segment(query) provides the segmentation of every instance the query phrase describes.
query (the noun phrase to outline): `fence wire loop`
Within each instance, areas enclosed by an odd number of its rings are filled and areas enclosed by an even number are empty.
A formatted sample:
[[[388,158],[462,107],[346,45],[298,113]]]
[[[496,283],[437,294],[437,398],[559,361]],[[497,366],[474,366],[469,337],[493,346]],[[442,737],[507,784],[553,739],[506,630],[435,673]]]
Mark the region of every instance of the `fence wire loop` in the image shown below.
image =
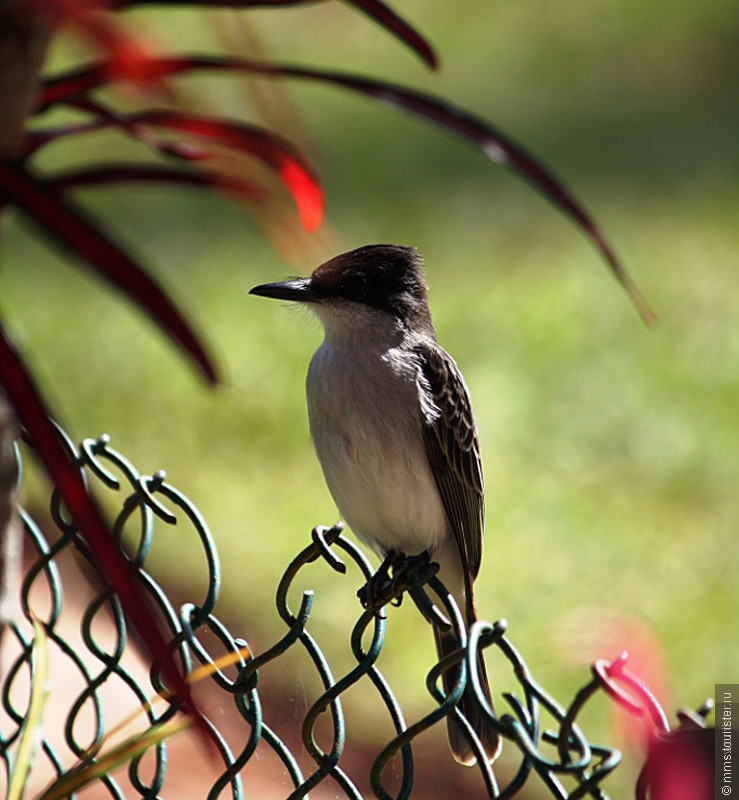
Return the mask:
[[[212,687],[232,704],[244,728],[237,746],[209,719],[220,762],[215,780],[202,793],[210,800],[245,797],[243,769],[269,751],[284,771],[290,800],[302,798],[324,781],[331,781],[341,797],[362,800],[359,785],[368,785],[379,800],[404,800],[412,795],[414,779],[413,751],[419,735],[451,715],[470,743],[480,775],[480,796],[496,800],[513,797],[535,777],[556,798],[571,800],[587,796],[608,800],[601,784],[621,760],[617,749],[589,742],[577,721],[583,708],[599,696],[609,697],[633,714],[647,717],[660,737],[672,736],[665,714],[646,686],[626,666],[626,655],[592,664],[592,677],[565,708],[539,686],[509,638],[507,621],[476,622],[468,632],[452,595],[437,577],[438,564],[417,562],[401,579],[384,581],[383,606],[364,609],[353,594],[376,574],[362,551],[344,535],[341,523],[313,528],[308,544],[288,564],[277,584],[275,606],[286,631],[269,645],[256,649],[214,614],[221,578],[217,549],[207,524],[191,501],[167,482],[164,471],[143,475],[111,445],[108,435],[83,440],[77,448],[60,428],[59,435],[92,491],[118,503],[111,528],[162,621],[172,649],[186,674],[205,673]],[[21,618],[10,625],[17,651],[6,667],[1,686],[0,758],[8,776],[26,710],[22,684],[31,669],[34,618],[41,620],[49,643],[67,663],[82,687],[71,697],[65,717],[46,721],[40,756],[58,777],[77,762],[96,763],[104,749],[106,692],[111,688],[141,710],[150,725],[162,723],[178,712],[153,667],[146,682],[135,678],[126,663],[133,646],[118,598],[108,588],[98,588],[81,613],[66,604],[60,560],[66,551],[76,550],[95,568],[89,553],[56,491],[51,491],[50,512],[53,535],[21,509],[20,516],[32,557],[21,585]],[[455,636],[458,648],[428,670],[425,681],[433,709],[407,723],[395,694],[378,667],[386,634],[387,604],[397,604],[407,592],[425,622]],[[265,721],[258,676],[289,651],[302,651],[318,678],[321,687],[293,731],[272,729]],[[337,675],[313,631],[314,591],[304,567],[325,564],[332,580],[343,581],[358,613],[348,638],[354,663]],[[379,749],[366,775],[350,776],[342,759],[349,745],[342,696],[356,685],[373,695],[392,725],[393,735]],[[200,598],[189,597],[176,606],[148,569],[155,541],[176,550],[186,537],[201,546],[207,587]],[[162,741],[154,747],[152,758],[130,760],[127,777],[105,775],[100,779],[111,797],[175,798],[168,786],[167,745]],[[483,717],[494,726],[518,761],[501,782],[485,759],[482,746],[458,705],[469,684]],[[501,696],[507,707],[494,714],[483,691],[478,658],[483,654],[493,675],[509,669],[517,688]],[[680,710],[678,732],[705,732],[709,703],[695,711]],[[64,622],[71,615],[79,616],[79,644],[72,641]],[[456,679],[448,692],[443,689],[441,676],[451,668]],[[640,791],[646,799],[651,773],[645,770]],[[61,734],[53,738],[46,729],[57,721]],[[92,720],[81,737],[78,731],[83,716]],[[161,694],[164,701],[150,705],[152,693]],[[363,741],[372,741],[371,731],[363,730]],[[388,766],[395,765],[391,790]]]
[[[333,569],[341,574],[346,574],[346,566],[342,560],[332,551],[331,546],[337,539],[343,528],[342,523],[338,522],[331,528],[323,526],[318,526],[314,527],[311,533],[312,540],[317,547],[319,552],[312,560],[316,560],[320,554]]]
[[[601,687],[617,701],[621,706],[637,716],[648,715],[657,731],[665,732],[669,730],[669,724],[665,714],[655,697],[640,679],[625,667],[629,654],[624,650],[617,658],[610,662],[602,659],[596,661],[592,666],[593,674]]]

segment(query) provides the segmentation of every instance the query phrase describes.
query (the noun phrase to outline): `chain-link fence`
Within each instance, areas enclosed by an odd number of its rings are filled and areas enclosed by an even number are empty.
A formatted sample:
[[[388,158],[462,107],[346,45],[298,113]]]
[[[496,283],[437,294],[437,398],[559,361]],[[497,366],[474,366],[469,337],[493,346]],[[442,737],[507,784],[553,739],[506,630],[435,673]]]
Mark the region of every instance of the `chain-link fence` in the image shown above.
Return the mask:
[[[368,781],[378,799],[412,797],[418,734],[452,714],[479,756],[482,747],[456,706],[468,680],[477,691],[484,714],[503,736],[508,764],[518,764],[501,784],[484,758],[478,758],[479,797],[504,798],[515,796],[531,779],[555,798],[606,797],[600,785],[621,761],[617,749],[590,742],[576,720],[592,696],[604,691],[636,715],[648,716],[658,732],[669,730],[663,712],[647,690],[625,669],[625,658],[593,664],[591,679],[565,708],[538,685],[507,634],[505,621],[476,623],[467,634],[452,598],[434,575],[435,564],[411,578],[405,590],[430,624],[453,628],[460,648],[429,671],[426,683],[437,707],[422,719],[407,725],[397,697],[376,665],[385,637],[385,613],[362,612],[348,638],[357,665],[337,677],[311,630],[312,591],[304,591],[298,608],[292,608],[287,598],[298,574],[311,562],[320,562],[329,570],[345,573],[349,564],[367,579],[374,573],[365,556],[341,533],[341,526],[314,528],[310,542],[288,565],[277,588],[276,607],[287,629],[283,637],[263,652],[253,652],[245,640],[228,629],[214,614],[220,579],[218,553],[205,521],[190,501],[166,482],[164,474],[142,475],[103,438],[85,440],[77,447],[65,439],[94,493],[115,495],[119,510],[112,524],[164,625],[185,675],[206,664],[210,689],[235,708],[242,731],[240,750],[229,741],[214,715],[205,715],[215,746],[210,762],[218,774],[201,795],[206,798],[264,796],[249,786],[248,764],[270,750],[283,775],[274,784],[285,787],[282,797],[299,798],[328,783],[333,797],[361,798],[360,782],[344,762],[346,728],[341,696],[358,683],[373,691],[393,726],[394,735],[374,757]],[[139,707],[147,725],[163,724],[178,714],[171,702],[149,703],[153,694],[166,694],[156,670],[131,669],[125,655],[137,646],[129,639],[126,621],[116,597],[103,585],[79,612],[71,612],[65,599],[76,587],[64,585],[58,563],[73,549],[91,562],[75,526],[53,492],[50,517],[55,529],[44,532],[26,512],[21,512],[29,556],[22,586],[19,618],[7,633],[14,637],[14,655],[9,657],[6,641],[2,694],[1,756],[8,776],[20,738],[33,678],[33,620],[40,621],[50,646],[76,678],[59,681],[59,671],[50,673],[51,694],[62,693],[66,710],[47,714],[34,769],[47,768],[47,782],[75,765],[96,763],[107,731],[123,708]],[[265,723],[258,671],[295,648],[305,652],[321,685],[320,694],[294,722],[292,734],[278,733]],[[178,541],[192,536],[201,546],[207,570],[205,590],[196,601],[174,603],[146,569],[156,530],[177,524]],[[174,769],[167,761],[172,742],[159,741],[145,754],[129,759],[125,787],[108,773],[97,779],[108,797],[168,798],[183,796],[172,786]],[[496,650],[509,665],[518,690],[503,695],[508,708],[494,717],[479,690],[478,653],[482,649]],[[680,730],[703,730],[708,705],[695,714],[682,713]],[[441,687],[441,674],[458,664],[458,682],[447,696]],[[443,617],[425,592],[426,584],[443,600]],[[648,793],[649,775],[644,776],[638,789],[642,797]]]

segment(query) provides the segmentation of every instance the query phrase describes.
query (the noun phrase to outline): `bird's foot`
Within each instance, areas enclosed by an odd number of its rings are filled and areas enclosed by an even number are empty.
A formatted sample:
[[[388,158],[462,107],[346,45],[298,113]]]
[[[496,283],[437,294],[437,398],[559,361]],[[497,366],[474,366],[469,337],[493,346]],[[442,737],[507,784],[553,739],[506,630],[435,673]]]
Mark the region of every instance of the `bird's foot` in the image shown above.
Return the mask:
[[[365,609],[376,610],[390,602],[398,607],[402,601],[402,595],[409,586],[412,577],[429,563],[429,553],[425,552],[415,556],[410,556],[394,551],[390,551],[376,572],[357,593],[361,603]]]
[[[368,580],[365,585],[358,590],[357,594],[364,609],[375,609],[380,607],[386,603],[388,599],[388,593],[392,580],[390,576],[390,572],[394,565],[403,555],[391,550],[387,554],[379,568]]]
[[[402,600],[402,595],[408,588],[412,578],[429,564],[430,558],[428,552],[427,551],[415,556],[404,556],[393,565],[393,571],[391,583],[391,593],[394,599],[397,598],[397,605],[399,606]]]

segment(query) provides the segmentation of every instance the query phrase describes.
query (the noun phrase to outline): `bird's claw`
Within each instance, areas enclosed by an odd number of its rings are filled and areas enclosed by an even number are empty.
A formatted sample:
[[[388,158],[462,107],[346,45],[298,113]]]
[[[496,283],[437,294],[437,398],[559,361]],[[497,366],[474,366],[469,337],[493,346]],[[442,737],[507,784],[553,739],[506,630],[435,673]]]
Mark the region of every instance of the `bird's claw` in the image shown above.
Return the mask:
[[[401,605],[403,594],[409,586],[411,578],[429,563],[429,556],[427,552],[414,556],[409,556],[391,551],[378,569],[361,589],[357,593],[362,606],[368,610],[377,610],[388,603],[397,607]]]

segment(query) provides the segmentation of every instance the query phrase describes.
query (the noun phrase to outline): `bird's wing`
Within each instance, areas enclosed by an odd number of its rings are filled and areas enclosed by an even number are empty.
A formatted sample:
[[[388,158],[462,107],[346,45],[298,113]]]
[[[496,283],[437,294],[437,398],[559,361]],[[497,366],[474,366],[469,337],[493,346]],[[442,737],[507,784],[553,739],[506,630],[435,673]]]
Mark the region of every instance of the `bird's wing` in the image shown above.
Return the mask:
[[[461,374],[452,358],[437,344],[420,343],[414,349],[425,384],[434,408],[423,410],[423,431],[426,450],[431,468],[442,499],[449,525],[454,535],[465,571],[471,582],[478,574],[481,562],[484,519],[484,490],[476,424],[468,391]]]

